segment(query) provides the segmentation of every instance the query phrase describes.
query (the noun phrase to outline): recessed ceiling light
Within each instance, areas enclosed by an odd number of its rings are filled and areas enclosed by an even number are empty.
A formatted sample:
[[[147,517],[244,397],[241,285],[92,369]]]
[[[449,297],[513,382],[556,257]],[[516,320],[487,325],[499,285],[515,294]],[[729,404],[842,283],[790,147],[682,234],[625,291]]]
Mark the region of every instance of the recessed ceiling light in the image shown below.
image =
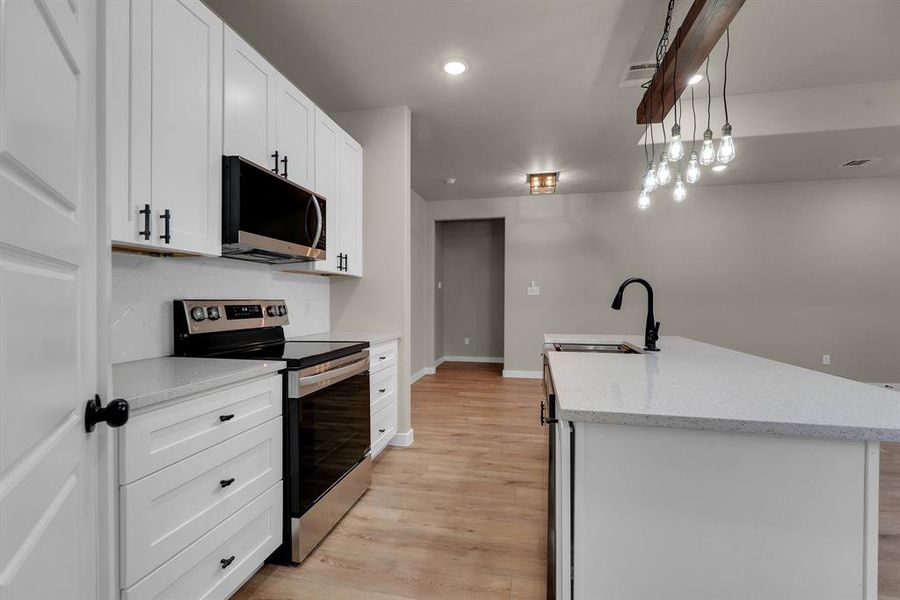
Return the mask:
[[[443,180],[445,185],[450,186],[456,183],[456,178],[450,177],[448,177]]]
[[[467,71],[468,67],[467,63],[460,59],[450,59],[443,62],[442,69],[446,74],[454,76],[460,75]]]
[[[690,77],[688,81],[688,85],[693,85],[698,83],[703,80],[704,76],[700,73],[696,73]]]
[[[712,171],[717,172],[721,172],[727,169],[727,165],[723,164],[719,164],[712,167],[711,166]]]

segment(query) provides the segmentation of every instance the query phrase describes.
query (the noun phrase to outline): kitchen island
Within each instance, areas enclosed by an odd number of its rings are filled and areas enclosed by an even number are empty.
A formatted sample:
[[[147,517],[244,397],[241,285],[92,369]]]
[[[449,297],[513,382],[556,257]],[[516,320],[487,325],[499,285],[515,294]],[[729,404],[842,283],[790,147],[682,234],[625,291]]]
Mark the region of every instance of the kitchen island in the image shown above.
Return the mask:
[[[554,352],[553,343],[620,345],[640,350],[643,339],[629,336],[545,335],[548,399],[552,428],[551,503],[551,562],[556,598],[633,600],[638,599],[876,599],[877,595],[878,489],[879,440],[900,440],[900,403],[895,392],[683,338],[662,337],[659,352]]]

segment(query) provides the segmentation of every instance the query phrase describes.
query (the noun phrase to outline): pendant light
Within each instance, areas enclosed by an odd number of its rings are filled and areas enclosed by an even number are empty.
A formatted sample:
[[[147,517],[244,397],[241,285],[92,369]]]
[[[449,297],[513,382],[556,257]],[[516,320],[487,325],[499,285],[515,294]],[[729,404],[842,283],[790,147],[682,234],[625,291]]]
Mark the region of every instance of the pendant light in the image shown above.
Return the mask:
[[[712,140],[711,119],[711,87],[709,75],[709,55],[706,61],[706,78],[708,86],[707,127],[704,133],[699,158],[699,163],[704,166],[714,163],[716,156],[716,151]]]
[[[687,195],[686,188],[684,182],[680,173],[676,177],[673,192],[673,197],[676,203],[680,203],[684,201]]]
[[[678,62],[678,46],[674,47],[674,65],[672,82],[673,88],[673,109],[674,123],[671,130],[672,138],[668,147],[668,156],[669,160],[676,162],[680,161],[684,154],[683,145],[681,135],[681,129],[679,121],[678,103],[678,98],[676,94],[676,78]]]
[[[648,210],[651,205],[651,201],[649,193],[645,190],[641,190],[637,204],[639,210],[644,211]]]
[[[735,150],[732,135],[732,128],[728,118],[727,95],[727,71],[730,48],[730,27],[726,29],[726,50],[724,66],[723,89],[723,103],[725,115],[725,123],[722,129],[722,137],[720,141],[716,156],[717,160],[720,164],[726,164],[732,161],[735,157]]]
[[[668,154],[664,151],[660,157],[660,162],[656,174],[656,180],[658,185],[663,186],[671,182],[672,178],[672,171],[669,163]]]

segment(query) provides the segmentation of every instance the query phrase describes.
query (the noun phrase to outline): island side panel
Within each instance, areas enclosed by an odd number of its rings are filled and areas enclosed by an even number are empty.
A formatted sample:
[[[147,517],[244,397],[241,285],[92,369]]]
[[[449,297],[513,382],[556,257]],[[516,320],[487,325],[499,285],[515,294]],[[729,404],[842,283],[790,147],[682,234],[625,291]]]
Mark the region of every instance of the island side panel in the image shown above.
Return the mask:
[[[872,442],[800,438],[751,434],[615,425],[577,423],[575,438],[575,598],[695,600],[699,598],[798,600],[873,598],[877,577],[877,553],[872,557],[872,539],[877,540],[877,510],[871,511],[872,497],[877,498],[877,478],[871,478]]]

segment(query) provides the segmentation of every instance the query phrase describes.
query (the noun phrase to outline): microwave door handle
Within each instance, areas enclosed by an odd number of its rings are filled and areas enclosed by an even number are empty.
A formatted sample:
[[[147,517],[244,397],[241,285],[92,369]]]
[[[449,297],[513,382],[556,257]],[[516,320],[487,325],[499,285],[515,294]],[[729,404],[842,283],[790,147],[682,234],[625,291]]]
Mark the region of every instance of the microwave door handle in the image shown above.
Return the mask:
[[[322,233],[323,227],[323,217],[320,204],[317,197],[314,194],[312,197],[312,202],[316,210],[317,218],[317,231],[315,236],[311,244],[311,248],[316,248],[320,239]]]

